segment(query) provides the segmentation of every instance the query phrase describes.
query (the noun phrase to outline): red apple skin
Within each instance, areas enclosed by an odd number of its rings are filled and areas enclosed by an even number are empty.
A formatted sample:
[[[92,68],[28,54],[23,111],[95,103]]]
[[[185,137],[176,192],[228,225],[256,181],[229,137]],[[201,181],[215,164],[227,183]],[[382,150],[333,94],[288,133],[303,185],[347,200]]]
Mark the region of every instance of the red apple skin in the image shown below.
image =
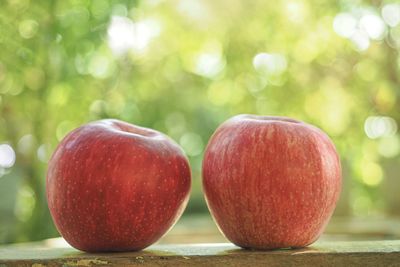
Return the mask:
[[[48,205],[56,227],[69,244],[78,249],[89,252],[110,251],[133,251],[142,249],[154,243],[170,229],[181,215],[189,198],[191,183],[191,175],[188,160],[178,145],[166,136],[154,130],[140,127],[116,120],[100,120],[82,126],[74,130],[65,137],[58,146],[49,162],[47,177],[47,195]]]
[[[333,144],[327,135],[319,129],[309,124],[283,117],[273,117],[250,115],[238,115],[228,120],[219,127],[211,138],[205,152],[203,163],[203,188],[209,210],[223,234],[232,242],[240,247],[266,250],[271,249],[308,246],[320,236],[327,224],[334,210],[341,191],[341,167],[339,157]]]

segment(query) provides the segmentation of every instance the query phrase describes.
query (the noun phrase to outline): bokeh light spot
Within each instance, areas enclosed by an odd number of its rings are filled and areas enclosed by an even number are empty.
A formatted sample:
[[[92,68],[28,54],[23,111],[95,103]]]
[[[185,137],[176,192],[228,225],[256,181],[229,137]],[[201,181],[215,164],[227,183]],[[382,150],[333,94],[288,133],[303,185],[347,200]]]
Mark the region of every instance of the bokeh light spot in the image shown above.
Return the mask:
[[[177,6],[178,11],[184,16],[187,18],[191,20],[200,21],[204,23],[209,17],[209,10],[205,4],[205,2],[200,0],[180,0]]]
[[[261,73],[266,74],[278,75],[282,73],[286,70],[287,66],[287,62],[285,57],[283,55],[279,54],[259,53],[253,59],[253,65],[256,70]]]
[[[195,73],[199,74],[199,75],[211,78],[219,74],[222,69],[224,68],[225,64],[225,62],[220,53],[216,52],[212,53],[212,52],[208,53],[202,53],[197,56],[196,64],[195,69]]]
[[[44,85],[45,81],[45,75],[44,71],[40,68],[27,68],[24,72],[24,78],[25,84],[29,89],[33,90],[37,90],[39,89]]]
[[[362,167],[362,180],[366,185],[371,186],[376,186],[378,185],[382,182],[383,178],[383,171],[380,165],[374,162],[365,162]]]
[[[366,32],[369,37],[370,38],[374,40],[381,40],[384,36],[385,30],[386,32],[386,27],[382,19],[378,16],[374,14],[367,14],[363,16],[362,16],[359,23],[360,23],[360,28]]]
[[[161,24],[156,20],[152,19],[148,19],[137,22],[134,22],[130,19],[125,17],[117,16],[113,16],[107,30],[108,38],[108,44],[112,51],[116,55],[121,55],[126,53],[132,49],[138,52],[143,52],[147,47],[152,39],[159,35],[161,30]]]
[[[370,41],[368,35],[363,31],[359,31],[355,32],[350,39],[354,45],[356,50],[361,52],[366,50],[368,49],[370,45]]]
[[[68,133],[74,128],[74,124],[72,122],[68,121],[63,121],[57,126],[56,131],[56,136],[58,141],[61,141],[65,136]]]
[[[335,16],[333,23],[333,28],[336,33],[340,36],[346,38],[350,38],[356,32],[357,26],[357,20],[352,14],[348,13],[339,13],[339,14]]]
[[[393,118],[385,116],[369,116],[365,121],[364,125],[364,129],[366,134],[369,138],[374,139],[386,136],[391,136],[395,134],[396,134],[398,128],[396,122]]]
[[[49,158],[48,151],[48,146],[46,144],[42,144],[42,146],[41,144],[37,150],[37,156],[40,161],[44,163],[48,163],[47,162]]]
[[[392,158],[397,156],[400,152],[400,141],[398,136],[396,135],[392,136],[384,137],[379,140],[378,147],[378,153],[387,158]]]
[[[204,145],[202,139],[198,134],[189,132],[190,133],[185,133],[180,139],[180,144],[187,154],[189,156],[196,156],[202,153]]]
[[[15,152],[11,146],[7,144],[1,144],[0,147],[0,167],[5,168],[9,168],[13,166],[15,164],[16,156]]]
[[[18,150],[21,154],[27,155],[33,151],[35,144],[35,140],[34,136],[30,134],[27,134],[20,138],[20,139],[17,146]]]
[[[28,185],[24,185],[19,188],[19,189],[17,193],[17,200],[14,211],[15,216],[21,221],[24,222],[30,219],[33,213],[33,210],[36,204],[36,199],[35,194],[31,187],[27,186]]]
[[[304,1],[288,1],[290,2],[286,2],[285,5],[286,10],[288,19],[293,22],[298,23],[299,23],[303,22],[307,12],[306,6]]]
[[[112,15],[116,16],[125,17],[128,15],[128,11],[126,6],[123,4],[115,4],[112,8]]]
[[[169,135],[176,138],[177,137],[182,135],[186,129],[186,122],[185,118],[183,114],[179,112],[175,112],[168,114],[168,115],[165,120],[165,125],[168,131]]]
[[[26,39],[29,39],[35,36],[38,30],[39,26],[39,24],[34,20],[23,20],[19,25],[19,30],[20,36]]]
[[[337,14],[334,19],[333,24],[333,28],[336,33],[340,36],[351,40],[354,45],[356,50],[360,52],[364,51],[368,49],[370,45],[370,40],[381,40],[385,37],[387,33],[385,24],[381,17],[367,9],[361,9],[351,13],[345,12]]]
[[[390,3],[392,4],[387,4],[382,7],[382,9],[381,13],[384,21],[391,27],[396,27],[400,22],[400,4],[394,3]]]
[[[218,106],[224,105],[230,101],[231,94],[232,88],[233,90],[234,85],[232,82],[226,81],[220,81],[222,82],[213,83],[209,88],[207,94],[210,101],[214,104]]]
[[[113,69],[113,66],[111,61],[107,56],[103,55],[100,53],[95,53],[92,57],[89,64],[88,69],[89,73],[94,77],[99,78],[105,78],[109,77],[112,73]]]

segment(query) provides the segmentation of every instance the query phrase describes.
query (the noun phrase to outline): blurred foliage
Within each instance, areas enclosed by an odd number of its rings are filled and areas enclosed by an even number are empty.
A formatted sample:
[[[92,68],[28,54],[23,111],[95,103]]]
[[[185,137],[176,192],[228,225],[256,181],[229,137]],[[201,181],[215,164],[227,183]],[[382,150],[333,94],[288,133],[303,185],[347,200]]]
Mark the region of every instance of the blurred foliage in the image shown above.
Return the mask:
[[[182,145],[190,159],[193,171],[193,193],[187,212],[206,212],[201,190],[200,171],[203,150],[211,134],[221,122],[238,113],[248,113],[290,116],[315,124],[326,131],[333,139],[342,157],[346,184],[336,215],[368,216],[399,213],[399,160],[400,142],[397,126],[400,119],[399,90],[400,4],[383,1],[308,1],[304,0],[272,1],[149,0],[145,1],[88,0],[47,1],[9,0],[2,2],[0,17],[0,242],[35,240],[57,235],[48,212],[45,196],[46,162],[57,144],[68,131],[88,121],[112,117],[165,132]]]

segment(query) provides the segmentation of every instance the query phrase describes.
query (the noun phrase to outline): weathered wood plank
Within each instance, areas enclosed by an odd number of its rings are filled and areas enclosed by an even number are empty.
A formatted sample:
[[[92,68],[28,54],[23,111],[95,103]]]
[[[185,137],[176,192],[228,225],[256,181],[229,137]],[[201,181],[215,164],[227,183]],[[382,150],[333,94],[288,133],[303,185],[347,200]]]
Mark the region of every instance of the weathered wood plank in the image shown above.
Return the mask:
[[[390,241],[358,241],[354,242],[338,241],[329,242],[321,241],[307,248],[291,250],[255,251],[241,249],[229,243],[178,245],[154,245],[143,251],[124,253],[102,253],[90,254],[81,252],[69,247],[48,248],[42,245],[18,246],[10,246],[0,247],[0,266],[32,266],[36,267],[45,266],[98,266],[113,265],[136,266],[164,266],[168,265],[185,266],[314,266],[400,266],[400,239]]]

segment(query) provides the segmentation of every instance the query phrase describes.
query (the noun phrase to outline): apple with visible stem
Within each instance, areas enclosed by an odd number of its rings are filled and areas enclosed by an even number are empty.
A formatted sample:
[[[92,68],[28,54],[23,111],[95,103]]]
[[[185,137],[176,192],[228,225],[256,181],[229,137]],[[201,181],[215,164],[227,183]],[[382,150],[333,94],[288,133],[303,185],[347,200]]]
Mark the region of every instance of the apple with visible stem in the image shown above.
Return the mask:
[[[117,120],[107,119],[89,123],[72,131],[60,143],[49,161],[47,176],[47,198],[50,211],[56,227],[69,244],[78,249],[89,252],[108,251],[131,251],[143,249],[155,242],[169,230],[181,215],[186,206],[190,194],[191,178],[189,163],[181,148],[167,136],[154,130],[137,126]]]
[[[258,249],[272,249],[307,246],[315,241],[321,234],[329,221],[334,210],[341,191],[341,169],[340,160],[334,145],[327,135],[315,126],[285,117],[274,117],[251,115],[238,115],[223,123],[212,136],[207,146],[203,162],[203,189],[209,210],[220,229],[229,240],[240,247]]]

